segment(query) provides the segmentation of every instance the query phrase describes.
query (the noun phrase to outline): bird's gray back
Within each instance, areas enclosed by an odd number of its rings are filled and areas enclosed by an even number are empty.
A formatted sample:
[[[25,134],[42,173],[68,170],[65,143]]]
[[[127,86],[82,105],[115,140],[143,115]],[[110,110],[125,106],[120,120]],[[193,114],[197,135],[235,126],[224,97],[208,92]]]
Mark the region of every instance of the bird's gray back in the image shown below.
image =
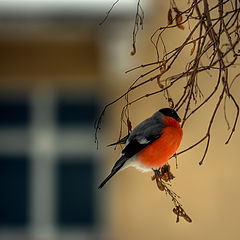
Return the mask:
[[[129,142],[134,139],[136,139],[140,141],[146,138],[147,140],[149,137],[151,138],[158,135],[165,126],[164,121],[164,115],[158,111],[155,113],[149,118],[145,120],[135,127],[131,134],[130,135],[127,142]]]

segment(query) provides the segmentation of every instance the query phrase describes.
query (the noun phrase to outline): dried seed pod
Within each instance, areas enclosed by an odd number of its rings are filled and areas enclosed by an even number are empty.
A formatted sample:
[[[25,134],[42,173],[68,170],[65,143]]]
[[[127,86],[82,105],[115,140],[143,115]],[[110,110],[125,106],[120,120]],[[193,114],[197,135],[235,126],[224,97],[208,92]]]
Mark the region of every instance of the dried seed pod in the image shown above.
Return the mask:
[[[151,177],[151,178],[153,182],[156,178],[156,175],[154,175]]]
[[[182,20],[182,15],[181,15],[177,13],[176,17],[176,21],[177,25],[181,24]]]
[[[176,23],[178,27],[179,28],[183,30],[184,30],[184,27],[182,23],[182,15],[177,15],[176,18]]]
[[[192,222],[192,219],[186,214],[183,216],[186,221],[190,223]]]
[[[177,207],[175,208],[173,208],[173,213],[177,215],[178,215],[178,211]]]
[[[157,184],[158,187],[160,191],[164,191],[165,188],[161,181],[162,180],[156,180]]]
[[[196,40],[193,41],[193,46],[191,50],[190,55],[192,55],[195,49],[196,44]]]
[[[189,217],[181,206],[176,206],[173,210],[173,214],[174,212],[177,216],[177,218],[176,222],[179,222],[179,217],[183,217],[187,222],[191,223],[192,221],[190,217]]]
[[[168,164],[164,165],[161,169],[161,179],[167,182],[175,178],[174,176],[170,171],[170,166],[171,165]]]
[[[175,16],[176,21],[176,25],[179,26],[177,27],[183,30],[184,28],[183,24],[182,23],[182,13],[176,8],[174,8],[174,10],[176,13],[176,18]]]
[[[157,80],[158,86],[159,84],[160,89],[163,89],[164,87],[164,86],[160,81],[160,77],[158,77]]]
[[[168,164],[164,164],[166,165],[162,166],[161,170],[161,174],[164,174],[170,171],[170,165]]]
[[[166,173],[164,173],[161,178],[163,180],[167,182],[175,178],[173,174],[170,172]]]
[[[173,209],[173,213],[177,215],[176,223],[180,222],[179,221],[179,212],[177,208],[177,207]]]
[[[163,73],[166,71],[166,62],[167,64],[166,60],[163,60],[160,67],[160,72]]]
[[[168,25],[171,25],[173,22],[172,12],[171,7],[168,11]]]
[[[174,108],[174,103],[172,98],[168,98],[168,102],[170,106],[170,108]]]
[[[127,119],[128,132],[130,132],[132,131],[132,126],[131,122],[129,118],[127,118]]]
[[[130,54],[132,56],[136,54],[136,48],[134,42],[132,46],[133,48]]]

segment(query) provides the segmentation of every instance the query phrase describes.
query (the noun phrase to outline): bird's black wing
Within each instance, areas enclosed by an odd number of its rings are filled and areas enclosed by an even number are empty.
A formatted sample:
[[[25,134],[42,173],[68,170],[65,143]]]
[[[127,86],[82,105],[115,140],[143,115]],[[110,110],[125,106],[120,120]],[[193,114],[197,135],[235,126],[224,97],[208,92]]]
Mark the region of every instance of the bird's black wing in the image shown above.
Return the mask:
[[[126,146],[123,150],[122,152],[123,156],[124,156],[128,159],[132,157],[139,152],[152,143],[156,140],[161,136],[161,133],[159,133],[147,137],[143,140],[140,140],[136,138],[132,139]]]

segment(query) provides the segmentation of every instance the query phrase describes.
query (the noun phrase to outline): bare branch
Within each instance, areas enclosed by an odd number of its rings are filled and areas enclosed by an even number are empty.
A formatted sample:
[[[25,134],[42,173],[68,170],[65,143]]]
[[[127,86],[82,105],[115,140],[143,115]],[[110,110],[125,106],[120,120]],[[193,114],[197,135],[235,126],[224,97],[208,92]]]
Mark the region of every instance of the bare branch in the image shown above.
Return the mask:
[[[164,26],[159,26],[149,38],[154,47],[156,54],[156,60],[130,69],[126,73],[134,71],[141,71],[141,73],[121,96],[105,106],[96,124],[96,140],[102,117],[107,108],[121,100],[124,100],[121,113],[120,136],[125,123],[129,132],[130,111],[129,107],[135,103],[158,94],[163,94],[170,107],[174,107],[178,111],[183,111],[183,119],[182,128],[190,121],[191,117],[201,109],[206,108],[208,102],[214,97],[219,96],[214,108],[207,110],[211,113],[205,134],[194,144],[176,154],[178,155],[184,153],[196,147],[206,141],[206,145],[201,159],[199,163],[202,164],[206,156],[213,138],[211,130],[216,118],[216,114],[220,107],[223,99],[225,100],[223,106],[226,121],[227,121],[226,106],[226,100],[230,99],[233,103],[236,109],[236,114],[232,129],[228,138],[226,144],[230,141],[235,131],[239,116],[239,106],[231,90],[231,86],[240,75],[232,76],[232,70],[239,62],[240,50],[240,27],[239,23],[240,5],[240,1],[222,0],[211,1],[211,7],[209,4],[211,0],[191,0],[186,8],[180,11],[174,0],[170,0],[170,7],[168,11],[168,23]],[[168,42],[164,41],[166,35],[173,29],[179,29],[179,35],[183,29],[187,35],[184,41],[172,49],[168,49]],[[143,11],[138,0],[133,33],[133,47],[136,51],[135,45],[137,32],[143,25],[144,16]],[[178,63],[178,59],[184,51],[189,45],[193,46],[189,55],[189,60],[186,60],[181,71],[177,72],[173,71]],[[159,88],[154,91],[146,93],[140,96],[134,96],[136,89],[157,83]],[[215,86],[211,91],[206,94],[201,87],[204,72],[209,81],[213,82]],[[173,98],[171,92],[173,87],[177,87],[181,84],[181,94],[177,99]],[[183,27],[188,23],[188,28]]]
[[[104,22],[108,19],[109,15],[114,7],[120,0],[116,0],[112,5],[111,7],[106,14],[106,15],[103,20],[98,24],[101,25],[104,23],[106,23]]]

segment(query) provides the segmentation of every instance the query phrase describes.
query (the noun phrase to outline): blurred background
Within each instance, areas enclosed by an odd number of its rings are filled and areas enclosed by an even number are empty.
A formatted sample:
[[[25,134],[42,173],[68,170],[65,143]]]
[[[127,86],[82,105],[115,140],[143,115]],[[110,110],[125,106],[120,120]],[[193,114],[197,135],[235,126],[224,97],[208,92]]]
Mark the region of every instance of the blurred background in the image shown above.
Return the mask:
[[[205,163],[200,168],[198,162],[201,158],[204,145],[179,157],[177,170],[174,160],[170,161],[174,175],[173,187],[180,196],[185,209],[192,218],[193,224],[182,221],[176,225],[171,200],[150,181],[151,174],[142,174],[132,168],[120,173],[100,192],[96,187],[108,173],[119,155],[120,149],[111,149],[104,147],[118,138],[119,130],[121,105],[116,105],[105,114],[99,136],[99,150],[94,142],[94,123],[104,105],[120,95],[139,74],[135,72],[127,76],[124,72],[132,67],[155,59],[154,50],[149,41],[149,35],[157,27],[166,23],[169,2],[153,0],[142,1],[145,14],[144,32],[138,34],[137,55],[130,57],[133,24],[136,7],[136,0],[120,0],[103,26],[98,26],[114,1],[107,0],[0,0],[0,239],[14,240],[101,239],[117,240],[152,239],[220,239],[238,239],[240,233],[239,222],[240,216],[239,171],[240,167],[239,156],[239,124],[229,145],[223,145],[229,133],[223,118],[223,112],[219,113],[213,131],[214,137]],[[210,116],[208,110],[202,110],[185,128],[181,149],[191,144],[204,134],[205,128]],[[144,105],[138,102],[132,110],[131,119],[134,126],[160,108],[168,106],[164,98],[158,96],[145,100]],[[174,31],[168,40],[173,46],[187,33]],[[233,95],[239,93],[239,85],[235,85]],[[234,108],[230,103],[228,109],[230,113]],[[203,88],[208,89],[210,84],[206,82]],[[229,120],[234,121],[234,115],[230,114]],[[189,52],[185,52],[184,58],[189,58]],[[240,102],[238,94],[236,99]],[[209,105],[214,106],[214,102]]]

